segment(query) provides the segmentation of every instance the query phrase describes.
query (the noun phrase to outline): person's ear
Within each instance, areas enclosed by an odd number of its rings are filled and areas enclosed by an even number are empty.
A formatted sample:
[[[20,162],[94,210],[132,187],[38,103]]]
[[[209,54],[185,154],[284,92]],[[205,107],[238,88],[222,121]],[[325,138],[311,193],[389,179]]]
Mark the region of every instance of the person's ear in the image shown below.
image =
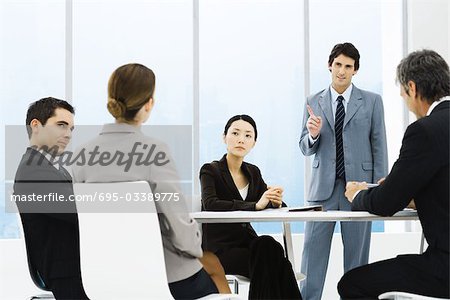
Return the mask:
[[[222,136],[223,143],[226,144],[226,136],[224,133]]]
[[[417,94],[416,91],[416,84],[412,81],[408,81],[407,85],[408,87],[409,96],[412,96],[410,97],[415,98]]]
[[[153,97],[151,98],[150,98],[148,102],[146,102],[144,106],[145,106],[146,113],[147,112],[148,112],[152,109],[154,105],[154,101]]]
[[[358,72],[358,70],[354,70],[353,75],[353,76],[357,74]]]
[[[33,119],[30,123],[29,125],[32,131],[32,133],[36,133],[35,134],[39,132],[40,127],[42,127],[42,125],[40,121],[36,119]]]

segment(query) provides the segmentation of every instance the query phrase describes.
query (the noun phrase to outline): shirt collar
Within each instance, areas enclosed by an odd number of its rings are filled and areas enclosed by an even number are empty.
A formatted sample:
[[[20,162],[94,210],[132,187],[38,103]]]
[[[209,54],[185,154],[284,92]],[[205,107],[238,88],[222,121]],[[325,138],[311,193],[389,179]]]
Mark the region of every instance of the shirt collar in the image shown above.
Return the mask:
[[[117,133],[136,133],[141,131],[139,126],[134,126],[129,124],[123,123],[111,123],[109,124],[104,124],[102,130],[100,134]]]
[[[331,85],[330,88],[332,100],[332,102],[336,102],[339,95],[342,95],[344,98],[344,102],[349,102],[351,94],[353,88],[353,84],[352,84],[343,92],[345,93],[339,94]]]
[[[435,107],[441,103],[445,101],[450,101],[450,96],[446,96],[439,99],[439,100],[432,103],[428,110],[428,111],[426,115],[429,116]]]
[[[44,151],[45,150],[40,149],[36,151],[40,152],[46,159],[47,159],[52,166],[59,170],[60,168],[59,160],[59,156],[53,156],[49,153]]]

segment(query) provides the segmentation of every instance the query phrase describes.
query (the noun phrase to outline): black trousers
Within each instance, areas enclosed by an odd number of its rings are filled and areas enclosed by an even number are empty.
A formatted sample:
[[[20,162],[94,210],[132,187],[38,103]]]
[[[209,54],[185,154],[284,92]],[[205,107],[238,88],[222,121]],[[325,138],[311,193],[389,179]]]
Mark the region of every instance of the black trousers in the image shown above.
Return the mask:
[[[421,295],[442,298],[449,298],[449,254],[435,250],[428,250],[422,254],[400,255],[395,258],[377,262],[356,268],[348,272],[343,276],[338,284],[338,291],[342,299],[378,299],[378,295],[391,291],[408,292]]]
[[[177,281],[178,282],[169,283],[169,288],[172,295],[175,299],[195,299],[203,297],[214,293],[218,293],[218,290],[211,278],[203,268],[200,271],[189,277],[183,280]]]
[[[237,275],[241,275],[250,278],[249,266],[250,256],[250,248],[244,247],[237,247],[235,248],[230,248],[225,251],[216,253],[216,254],[220,261],[223,267],[226,274]]]
[[[261,236],[256,238],[249,243],[249,247],[241,247],[231,248],[216,254],[221,262],[226,274],[241,275],[250,278],[249,299],[302,299],[294,273],[291,264],[285,256],[283,248],[272,236]]]

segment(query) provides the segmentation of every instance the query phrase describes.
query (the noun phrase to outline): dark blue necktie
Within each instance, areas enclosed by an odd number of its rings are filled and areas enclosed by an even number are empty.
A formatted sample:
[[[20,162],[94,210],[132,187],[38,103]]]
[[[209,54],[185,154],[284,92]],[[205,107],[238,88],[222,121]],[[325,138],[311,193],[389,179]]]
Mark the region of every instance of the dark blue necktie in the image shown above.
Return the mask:
[[[339,178],[345,179],[344,153],[343,148],[343,141],[342,134],[343,126],[345,115],[345,111],[343,103],[342,103],[344,99],[343,96],[339,96],[337,99],[338,102],[335,117],[335,128],[336,150],[336,177]]]

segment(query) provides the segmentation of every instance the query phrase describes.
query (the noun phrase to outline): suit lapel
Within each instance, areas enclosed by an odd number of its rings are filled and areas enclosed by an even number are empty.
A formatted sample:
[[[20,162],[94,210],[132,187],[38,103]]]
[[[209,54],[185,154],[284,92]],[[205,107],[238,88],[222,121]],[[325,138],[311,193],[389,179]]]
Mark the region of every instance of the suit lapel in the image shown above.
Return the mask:
[[[59,170],[40,152],[30,147],[27,150],[27,161],[29,161],[31,157],[36,156],[36,158],[34,158],[38,164],[39,168],[46,168],[63,179],[63,181],[65,181],[72,182],[72,178],[70,174],[65,168],[61,166]]]
[[[249,170],[247,163],[243,162],[241,168],[247,178],[249,186],[248,185],[248,190],[247,194],[246,199],[242,199],[245,200],[255,193],[254,189],[256,188],[254,184],[253,183],[253,178]]]
[[[353,88],[349,102],[347,106],[347,110],[345,115],[343,127],[345,128],[346,124],[351,120],[361,106],[363,102],[362,101],[362,96],[360,90],[354,86],[353,87]]]
[[[333,131],[334,133],[334,120],[331,103],[331,94],[329,89],[328,87],[320,96],[319,101],[319,105],[321,108],[325,116]]]
[[[241,199],[243,200],[234,182],[230,172],[228,168],[226,160],[226,156],[224,156],[219,162],[220,169],[222,177],[229,191],[233,193],[235,199]]]
[[[59,171],[63,177],[69,181],[72,181],[72,178],[69,172],[62,166],[61,165],[59,170],[56,171]]]

